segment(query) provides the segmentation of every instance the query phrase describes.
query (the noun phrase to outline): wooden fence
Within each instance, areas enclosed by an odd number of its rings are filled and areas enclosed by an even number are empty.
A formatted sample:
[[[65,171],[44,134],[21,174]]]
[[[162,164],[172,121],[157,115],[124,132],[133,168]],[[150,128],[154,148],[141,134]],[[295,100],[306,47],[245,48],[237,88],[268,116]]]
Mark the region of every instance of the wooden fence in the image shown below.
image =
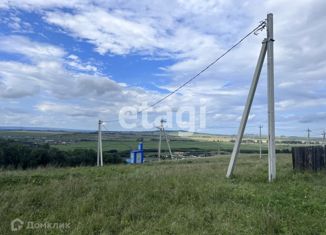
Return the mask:
[[[304,146],[300,147],[292,147],[292,155],[293,169],[298,170],[308,170],[317,171],[322,169],[326,169],[326,146]]]

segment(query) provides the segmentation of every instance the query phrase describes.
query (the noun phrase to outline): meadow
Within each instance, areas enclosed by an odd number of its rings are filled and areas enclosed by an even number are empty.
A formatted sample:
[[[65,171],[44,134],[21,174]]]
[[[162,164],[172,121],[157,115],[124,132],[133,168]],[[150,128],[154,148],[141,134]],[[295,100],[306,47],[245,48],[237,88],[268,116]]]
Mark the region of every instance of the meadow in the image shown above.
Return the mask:
[[[23,131],[0,131],[0,138],[8,139],[12,139],[20,141],[35,142],[43,144],[48,143],[53,147],[63,150],[84,149],[90,149],[97,150],[97,132],[67,132]],[[147,153],[157,151],[158,143],[158,132],[152,132],[103,132],[103,151],[116,150],[120,152],[123,151],[128,151],[132,149],[136,149],[139,141],[142,138],[144,142],[144,148]],[[219,150],[222,152],[229,153],[232,151],[234,143],[227,141],[212,141],[210,135],[201,134],[201,139],[197,138],[198,134],[186,138],[177,136],[176,132],[168,132],[169,135],[171,148],[175,151],[200,151],[207,152],[211,151],[216,152]],[[242,143],[241,149],[244,153],[259,152],[259,143]],[[277,150],[289,150],[292,145],[286,144],[277,144]],[[167,151],[166,143],[163,140],[162,145],[163,151]],[[262,148],[265,153],[267,150],[267,144],[263,143]],[[257,141],[256,137],[249,139]],[[234,137],[229,136],[228,139],[234,139]]]
[[[262,160],[256,155],[242,154],[238,161],[233,179],[225,179],[229,156],[154,162],[141,165],[107,165],[103,167],[43,168],[22,171],[18,170],[9,171],[5,170],[0,171],[0,234],[10,234],[10,221],[16,218],[26,221],[32,221],[40,223],[69,223],[70,227],[64,230],[52,229],[39,229],[29,230],[24,227],[18,234],[56,234],[60,233],[71,234],[326,234],[326,172],[293,172],[290,155],[278,154],[277,169],[277,180],[270,184],[267,180],[267,160],[265,154]]]

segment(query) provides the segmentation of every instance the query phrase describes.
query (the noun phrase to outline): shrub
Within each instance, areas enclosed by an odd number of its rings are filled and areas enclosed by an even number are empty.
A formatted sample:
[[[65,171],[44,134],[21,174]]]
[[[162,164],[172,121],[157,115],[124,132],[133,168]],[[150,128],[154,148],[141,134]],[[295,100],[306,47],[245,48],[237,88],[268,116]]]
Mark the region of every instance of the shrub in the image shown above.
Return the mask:
[[[0,167],[17,169],[18,168],[26,169],[29,168],[35,168],[39,166],[45,167],[49,165],[58,167],[77,166],[96,165],[97,161],[97,154],[94,150],[90,149],[76,149],[68,151],[64,151],[51,147],[47,144],[43,145],[36,145],[29,143],[24,143],[8,140],[0,140]],[[122,152],[120,153],[116,150],[112,150],[107,152],[104,152],[103,159],[105,163],[112,163],[110,164],[122,163],[124,162],[123,157],[128,157],[129,153],[127,152]]]

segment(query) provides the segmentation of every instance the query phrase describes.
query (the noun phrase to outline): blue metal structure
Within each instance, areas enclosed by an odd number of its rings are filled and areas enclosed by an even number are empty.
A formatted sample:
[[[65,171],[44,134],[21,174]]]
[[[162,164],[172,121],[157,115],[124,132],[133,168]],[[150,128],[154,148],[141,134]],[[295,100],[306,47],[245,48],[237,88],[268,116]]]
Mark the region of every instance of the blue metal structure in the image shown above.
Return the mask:
[[[130,153],[130,159],[127,160],[128,163],[133,164],[140,164],[144,163],[144,157],[143,142],[139,142],[138,147],[138,149],[136,150],[132,150]]]

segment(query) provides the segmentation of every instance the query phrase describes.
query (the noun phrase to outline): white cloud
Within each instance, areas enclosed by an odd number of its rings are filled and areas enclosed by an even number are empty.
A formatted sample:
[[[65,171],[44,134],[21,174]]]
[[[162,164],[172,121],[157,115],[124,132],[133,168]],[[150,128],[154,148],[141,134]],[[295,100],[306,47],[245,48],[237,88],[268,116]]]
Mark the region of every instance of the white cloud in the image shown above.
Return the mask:
[[[0,51],[8,53],[15,53],[26,56],[27,57],[33,60],[47,60],[56,59],[64,56],[65,55],[65,51],[58,47],[47,44],[41,43],[35,43],[28,39],[28,38],[20,36],[14,36],[1,36],[0,39]]]
[[[33,32],[33,28],[31,24],[28,22],[26,22],[19,17],[16,13],[12,12],[11,12],[5,17],[0,18],[0,23],[7,25],[12,31],[12,32],[27,33],[31,33]],[[1,2],[0,4],[0,9],[1,7]]]
[[[75,14],[59,12],[50,12],[46,14],[46,20],[50,23],[58,25],[67,30],[77,37],[83,38],[96,45],[96,50],[102,54],[109,52],[116,54],[127,54],[135,50],[139,51],[143,50],[147,50],[155,46],[155,31],[150,27],[139,22],[130,21],[122,17],[116,16],[98,8],[90,8],[89,10],[83,11],[79,14]]]
[[[21,99],[21,102],[29,97],[34,97],[34,106],[37,111],[41,112],[43,117],[51,115],[54,117],[68,117],[66,116],[95,118],[96,117],[108,118],[116,115],[120,107],[133,103],[135,105],[140,104],[144,100],[148,100],[149,95],[155,97],[155,94],[151,94],[143,89],[129,87],[125,84],[118,83],[106,76],[96,73],[96,67],[92,68],[93,74],[86,73],[70,69],[72,60],[76,63],[79,70],[89,70],[81,67],[82,65],[80,59],[75,55],[65,56],[68,54],[61,48],[43,43],[32,41],[24,37],[11,36],[3,37],[0,44],[7,46],[0,49],[8,53],[13,52],[13,53],[25,56],[31,63],[12,61],[0,61],[0,96],[9,99]],[[12,115],[7,114],[7,118]],[[30,123],[31,119],[26,121]]]
[[[4,2],[0,2],[0,8],[21,8],[27,10],[31,10],[47,8],[59,7],[60,9],[61,7],[74,8],[80,6],[84,6],[88,4],[90,2],[86,0],[79,1],[81,0],[59,0],[61,1],[53,0],[45,0],[47,1],[41,0],[5,0]]]
[[[81,62],[78,56],[72,54],[67,57],[67,62],[66,60],[67,65],[68,65],[73,68],[82,71],[87,71],[96,72],[99,70],[96,67],[89,64],[85,64]]]
[[[319,107],[322,109],[325,105],[326,107],[326,98],[318,98],[310,99],[302,98],[304,99],[294,100],[296,99],[283,100],[279,102],[276,103],[276,107],[280,109],[281,110],[286,110],[290,109],[299,108],[303,109],[307,107]]]
[[[103,9],[92,7],[86,10],[82,9],[79,13],[50,12],[46,14],[45,18],[49,23],[57,25],[61,27],[76,37],[84,39],[95,45],[96,49],[100,54],[109,53],[123,55],[133,53],[140,53],[146,55],[175,57],[180,61],[170,67],[165,71],[176,72],[188,72],[202,67],[215,57],[209,52],[213,51],[218,54],[221,50],[213,36],[203,34],[193,30],[189,27],[174,23],[167,28],[158,22],[153,22],[153,19],[143,16],[133,15],[131,20],[127,13],[119,11],[115,12],[113,11],[109,13]],[[203,58],[203,54],[208,55]]]
[[[58,114],[59,113],[66,115],[75,117],[76,116],[96,117],[98,114],[97,115],[98,110],[95,109],[95,110],[89,107],[81,107],[78,105],[61,104],[57,103],[49,102],[43,102],[36,105],[35,108],[41,112]]]
[[[90,43],[98,53],[122,55],[138,54],[150,59],[172,58],[173,62],[162,68],[162,74],[167,79],[158,87],[171,91],[208,64],[229,47],[270,12],[274,12],[275,28],[275,70],[277,119],[283,124],[298,121],[300,116],[315,113],[324,108],[326,96],[325,89],[326,48],[325,42],[326,3],[320,0],[276,1],[242,1],[210,0],[205,2],[197,0],[183,1],[151,1],[147,0],[139,1],[132,0],[128,1],[42,1],[38,0],[26,1],[9,0],[1,5],[36,12],[48,23],[57,26],[67,34],[82,41]],[[18,53],[30,59],[33,63],[29,64],[4,60],[0,63],[2,79],[0,85],[3,97],[15,97],[46,93],[57,99],[66,100],[81,97],[86,100],[81,107],[93,106],[95,101],[97,105],[111,104],[117,107],[122,104],[130,104],[134,100],[141,101],[152,100],[160,95],[138,88],[132,88],[127,85],[118,83],[100,73],[94,65],[82,61],[75,55],[69,55],[61,48],[34,42],[26,38],[14,36],[0,39],[0,51],[7,53]],[[167,103],[175,108],[187,104],[199,104],[199,98],[205,100],[211,114],[225,113],[225,116],[215,116],[224,119],[228,117],[237,117],[241,115],[261,44],[265,31],[257,37],[252,37],[195,81],[176,95],[168,99]],[[264,68],[255,99],[252,113],[254,118],[252,122],[266,121],[266,75]],[[68,12],[62,8],[73,9]],[[24,84],[30,88],[24,90]]]

